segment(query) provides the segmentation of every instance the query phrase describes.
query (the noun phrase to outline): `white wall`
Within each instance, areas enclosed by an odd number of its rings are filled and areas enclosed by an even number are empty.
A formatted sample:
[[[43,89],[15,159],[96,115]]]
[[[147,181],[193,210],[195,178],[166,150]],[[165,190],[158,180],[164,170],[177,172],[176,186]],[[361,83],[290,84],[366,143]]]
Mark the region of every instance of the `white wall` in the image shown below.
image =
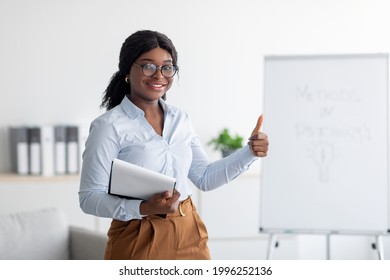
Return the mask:
[[[275,54],[304,54],[388,52],[390,48],[390,38],[389,34],[390,18],[385,0],[212,0],[185,1],[181,0],[156,1],[106,0],[1,0],[0,5],[0,93],[2,97],[0,104],[0,171],[10,171],[7,132],[8,125],[56,123],[88,123],[101,112],[99,108],[102,94],[111,76],[117,69],[119,51],[122,43],[127,36],[140,29],[154,29],[167,34],[174,41],[179,53],[180,77],[168,96],[168,101],[187,110],[192,118],[195,128],[205,143],[223,127],[228,126],[232,131],[248,135],[255,124],[256,118],[262,111],[262,63],[264,55]],[[260,162],[251,169],[252,174],[260,176]],[[211,157],[218,158],[218,154],[205,145]],[[317,256],[317,251],[315,247],[311,253],[305,253],[304,257]],[[206,221],[208,205],[202,208]],[[236,209],[238,218],[246,209]],[[271,143],[269,156],[272,156],[272,138]],[[237,199],[228,195],[225,199]],[[292,245],[290,250],[296,250],[296,246]],[[284,256],[297,255],[290,252]],[[371,252],[364,252],[366,258]]]
[[[0,33],[1,37],[0,56],[0,91],[3,97],[0,107],[1,142],[6,141],[4,127],[14,124],[37,123],[79,122],[88,123],[100,113],[99,108],[102,94],[111,76],[117,69],[119,50],[125,38],[134,31],[141,29],[155,29],[165,33],[171,37],[179,52],[180,77],[168,97],[170,102],[187,109],[197,130],[205,143],[222,127],[228,126],[234,131],[247,136],[254,125],[256,118],[262,111],[262,61],[265,54],[341,53],[362,52],[385,52],[389,50],[390,40],[388,33],[390,19],[385,8],[386,0],[329,0],[325,1],[301,0],[290,1],[282,0],[267,1],[263,0],[212,0],[188,1],[172,0],[162,1],[97,0],[71,1],[47,0],[1,0],[0,5]],[[7,149],[1,145],[0,171],[9,169]]]

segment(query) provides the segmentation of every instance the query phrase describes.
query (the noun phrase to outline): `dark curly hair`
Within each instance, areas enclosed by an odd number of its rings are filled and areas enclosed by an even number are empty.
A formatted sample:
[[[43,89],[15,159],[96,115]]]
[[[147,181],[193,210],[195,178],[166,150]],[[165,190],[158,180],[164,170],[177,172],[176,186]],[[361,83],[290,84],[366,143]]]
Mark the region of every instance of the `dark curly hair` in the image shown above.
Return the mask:
[[[153,49],[159,47],[167,51],[171,55],[173,64],[177,66],[177,52],[171,40],[165,35],[156,31],[146,30],[142,30],[134,33],[125,40],[121,48],[119,59],[119,70],[112,77],[109,84],[104,93],[100,107],[109,110],[120,104],[126,94],[131,94],[129,84],[125,82],[125,77],[130,71],[132,65],[140,55]],[[166,94],[161,97],[165,100]]]

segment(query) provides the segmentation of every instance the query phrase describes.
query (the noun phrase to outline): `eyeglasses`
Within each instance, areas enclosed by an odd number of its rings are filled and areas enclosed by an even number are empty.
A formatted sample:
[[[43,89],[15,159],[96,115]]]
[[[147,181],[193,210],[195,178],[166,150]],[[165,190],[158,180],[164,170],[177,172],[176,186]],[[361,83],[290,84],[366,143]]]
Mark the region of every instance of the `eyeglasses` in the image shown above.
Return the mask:
[[[156,70],[160,70],[162,75],[166,78],[170,78],[174,76],[178,70],[178,66],[174,65],[167,65],[161,66],[159,67],[152,63],[143,64],[141,65],[136,63],[132,63],[142,68],[142,71],[144,75],[148,77],[151,77],[158,71]]]

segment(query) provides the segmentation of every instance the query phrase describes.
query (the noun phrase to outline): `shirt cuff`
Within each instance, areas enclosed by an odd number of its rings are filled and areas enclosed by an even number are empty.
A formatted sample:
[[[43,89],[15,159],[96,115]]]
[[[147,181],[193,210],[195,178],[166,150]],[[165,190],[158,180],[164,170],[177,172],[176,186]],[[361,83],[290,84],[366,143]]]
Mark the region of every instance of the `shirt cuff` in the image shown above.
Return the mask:
[[[243,166],[248,166],[248,167],[255,161],[259,159],[258,157],[253,154],[249,145],[247,144],[239,151],[239,155],[240,161]]]
[[[147,215],[141,215],[140,212],[140,205],[143,200],[133,199],[126,199],[125,202],[125,208],[127,212],[127,215],[129,219],[141,219]]]

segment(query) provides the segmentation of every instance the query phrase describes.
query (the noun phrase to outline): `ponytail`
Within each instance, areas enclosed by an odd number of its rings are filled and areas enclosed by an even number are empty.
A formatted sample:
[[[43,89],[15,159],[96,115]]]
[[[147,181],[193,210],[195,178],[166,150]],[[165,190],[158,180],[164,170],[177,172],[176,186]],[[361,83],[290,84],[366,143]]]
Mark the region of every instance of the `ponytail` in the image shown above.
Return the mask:
[[[129,85],[125,80],[125,76],[123,75],[118,71],[113,75],[107,88],[104,93],[104,96],[102,102],[100,106],[101,108],[106,107],[107,110],[109,110],[120,104],[125,95],[130,93],[130,89]]]

